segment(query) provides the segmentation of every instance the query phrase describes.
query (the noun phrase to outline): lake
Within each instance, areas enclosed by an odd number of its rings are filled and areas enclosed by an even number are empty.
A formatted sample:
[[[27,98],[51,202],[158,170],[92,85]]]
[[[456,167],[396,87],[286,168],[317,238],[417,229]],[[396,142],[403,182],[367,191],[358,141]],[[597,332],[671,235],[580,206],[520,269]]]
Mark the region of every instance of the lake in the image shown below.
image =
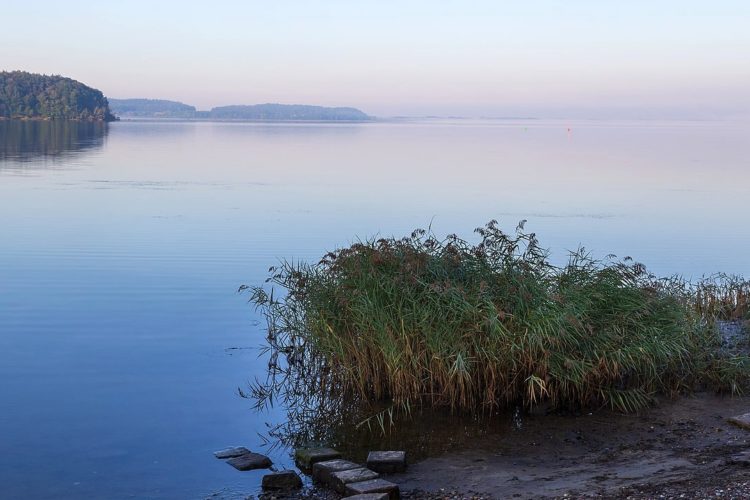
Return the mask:
[[[595,255],[632,256],[657,273],[695,277],[720,271],[750,276],[748,208],[750,197],[750,125],[739,122],[637,122],[514,120],[425,120],[350,124],[122,122],[108,124],[0,123],[0,424],[0,485],[5,498],[202,498],[214,493],[230,498],[256,492],[263,471],[240,473],[212,457],[212,451],[235,444],[261,450],[266,423],[284,419],[278,408],[259,415],[237,390],[265,373],[265,362],[258,358],[264,324],[237,289],[242,284],[261,284],[279,258],[314,260],[335,247],[375,235],[400,236],[429,225],[438,234],[456,233],[471,240],[473,229],[495,218],[509,231],[523,218],[559,263],[581,243]],[[287,451],[277,448],[268,452],[277,465],[291,466]]]

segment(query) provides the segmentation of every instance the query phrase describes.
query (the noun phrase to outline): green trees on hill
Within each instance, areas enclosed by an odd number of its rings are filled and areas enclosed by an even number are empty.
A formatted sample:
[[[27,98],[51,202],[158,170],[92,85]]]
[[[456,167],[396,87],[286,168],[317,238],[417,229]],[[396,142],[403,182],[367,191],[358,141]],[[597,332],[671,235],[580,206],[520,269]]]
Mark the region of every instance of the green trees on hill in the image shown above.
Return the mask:
[[[267,103],[255,105],[235,105],[216,107],[209,112],[208,117],[213,119],[277,121],[285,120],[300,121],[364,121],[372,119],[367,114],[355,108],[347,107],[328,107],[304,105],[290,105]]]
[[[174,101],[155,99],[109,99],[110,108],[115,115],[122,117],[155,118],[178,118],[191,119],[196,117],[196,107]]]
[[[373,119],[359,109],[348,107],[328,107],[304,105],[267,104],[247,105],[235,105],[216,107],[208,111],[197,111],[195,107],[175,101],[147,99],[110,99],[109,104],[113,113],[123,118],[187,119],[224,120],[272,121],[365,121]]]
[[[54,119],[96,121],[110,121],[116,119],[110,112],[107,100],[101,91],[94,89],[72,79],[54,75],[43,75],[17,71],[0,73],[0,118],[11,119]]]
[[[94,121],[109,121],[116,120],[115,114],[124,117],[262,121],[365,121],[373,119],[356,108],[274,104],[240,105],[217,107],[209,111],[197,111],[195,107],[174,101],[143,99],[112,99],[110,103],[103,93],[72,79],[56,75],[35,74],[21,71],[0,71],[0,119],[28,119]]]

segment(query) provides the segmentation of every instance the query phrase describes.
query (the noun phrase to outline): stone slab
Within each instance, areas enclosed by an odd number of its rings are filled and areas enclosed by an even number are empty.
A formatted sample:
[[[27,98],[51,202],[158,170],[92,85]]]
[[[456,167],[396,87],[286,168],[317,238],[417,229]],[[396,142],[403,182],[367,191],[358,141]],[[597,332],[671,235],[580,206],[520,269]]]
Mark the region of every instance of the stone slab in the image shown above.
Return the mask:
[[[371,480],[346,484],[346,494],[349,495],[367,494],[374,493],[387,493],[390,500],[396,500],[400,499],[399,486],[393,483],[379,478]]]
[[[367,463],[367,467],[372,470],[382,473],[387,473],[402,472],[406,470],[406,451],[372,451],[368,454]]]
[[[258,469],[268,468],[272,465],[272,461],[267,456],[251,452],[229,459],[225,462],[239,470],[244,471]]]
[[[346,460],[337,459],[327,461],[314,463],[312,467],[312,474],[313,480],[323,483],[328,484],[331,482],[331,473],[359,468],[362,466]]]
[[[345,493],[347,484],[361,482],[375,479],[379,477],[378,473],[362,467],[346,470],[331,473],[330,487],[341,493]]]
[[[388,500],[389,496],[388,493],[369,493],[367,494],[359,494],[342,498],[342,500]]]
[[[729,422],[742,428],[750,431],[750,413],[746,413],[746,414],[735,416],[728,419],[728,423]]]
[[[237,457],[251,452],[246,447],[230,447],[228,448],[214,452],[215,457],[219,459],[225,459]]]
[[[314,463],[341,458],[341,454],[337,451],[330,448],[300,448],[295,451],[295,461],[300,467],[309,470]]]
[[[301,479],[297,474],[297,473],[291,470],[286,470],[264,475],[262,479],[262,486],[263,490],[270,490],[283,491],[297,489],[301,488],[303,484]]]

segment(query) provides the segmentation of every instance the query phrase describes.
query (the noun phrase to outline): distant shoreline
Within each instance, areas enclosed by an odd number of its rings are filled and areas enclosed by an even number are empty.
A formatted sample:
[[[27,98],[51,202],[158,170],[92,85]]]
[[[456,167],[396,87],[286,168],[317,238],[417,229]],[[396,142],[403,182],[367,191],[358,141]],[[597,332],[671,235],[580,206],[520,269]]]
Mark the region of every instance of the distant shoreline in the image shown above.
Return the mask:
[[[346,124],[362,124],[373,123],[383,121],[375,118],[367,120],[305,120],[283,119],[232,119],[210,118],[170,118],[166,117],[162,118],[148,117],[128,117],[118,116],[120,122],[160,122],[183,123],[201,122],[206,123],[280,123],[335,124],[339,123]]]
[[[118,118],[113,119],[115,120],[92,119],[57,118],[45,116],[21,117],[10,117],[0,116],[0,122],[64,122],[87,123],[108,123],[121,120]]]
[[[108,98],[108,103],[114,115],[126,118],[208,120],[275,121],[352,122],[369,121],[373,118],[355,107],[331,107],[301,104],[291,104],[269,103],[246,105],[228,105],[215,107],[209,110],[203,111],[197,109],[193,106],[177,101],[135,98],[123,99]]]

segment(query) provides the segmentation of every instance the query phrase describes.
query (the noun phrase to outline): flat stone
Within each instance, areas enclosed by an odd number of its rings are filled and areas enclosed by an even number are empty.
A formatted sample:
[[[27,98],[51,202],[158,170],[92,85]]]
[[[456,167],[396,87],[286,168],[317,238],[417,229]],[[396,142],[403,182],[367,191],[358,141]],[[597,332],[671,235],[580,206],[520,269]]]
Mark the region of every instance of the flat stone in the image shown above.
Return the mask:
[[[295,461],[301,468],[310,470],[314,463],[332,460],[340,458],[341,454],[337,451],[330,448],[300,448],[295,451]]]
[[[379,478],[377,479],[346,484],[346,495],[354,495],[376,493],[387,493],[390,500],[398,500],[400,497],[398,485]]]
[[[219,459],[225,459],[237,457],[251,452],[246,447],[231,447],[218,451],[214,452],[215,457]]]
[[[372,451],[368,454],[367,463],[367,467],[372,470],[382,473],[387,473],[402,472],[406,470],[406,451]]]
[[[350,483],[356,483],[375,479],[379,477],[379,474],[366,468],[359,467],[359,468],[340,471],[331,473],[331,477],[330,486],[334,489],[341,493],[346,493],[346,486]]]
[[[284,471],[276,472],[262,476],[262,488],[265,490],[292,490],[301,488],[303,484],[301,479],[297,474],[297,473],[291,470],[286,470]]]
[[[367,494],[359,494],[342,498],[342,500],[388,500],[389,496],[388,493],[369,493]]]
[[[331,473],[359,468],[362,466],[346,460],[336,459],[313,464],[312,469],[312,476],[314,481],[329,484],[331,481]]]
[[[251,452],[229,459],[227,463],[239,470],[244,471],[258,469],[268,468],[272,465],[272,461],[267,456]]]
[[[728,419],[728,423],[729,422],[740,427],[744,429],[750,430],[750,412],[742,415],[732,417]]]

